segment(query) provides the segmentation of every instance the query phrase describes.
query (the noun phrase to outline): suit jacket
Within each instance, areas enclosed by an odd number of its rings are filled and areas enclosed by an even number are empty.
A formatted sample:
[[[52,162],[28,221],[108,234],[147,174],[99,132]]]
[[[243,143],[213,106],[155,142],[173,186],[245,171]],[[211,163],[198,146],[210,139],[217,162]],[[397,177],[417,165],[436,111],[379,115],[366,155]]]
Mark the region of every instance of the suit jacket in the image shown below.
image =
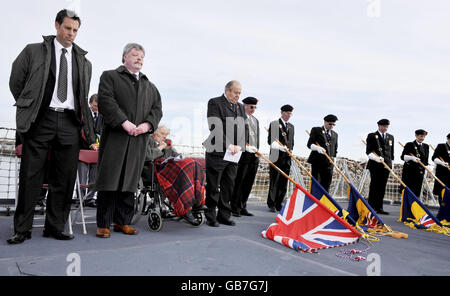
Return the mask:
[[[412,142],[408,142],[405,146],[401,155],[401,159],[404,160],[404,156],[406,155],[410,155],[412,154],[420,159],[423,164],[427,166],[428,165],[429,151],[429,145],[422,143],[422,145],[423,149],[420,149],[420,147],[415,140]],[[408,161],[404,163],[403,170],[404,173],[408,171],[415,171],[424,172],[425,170],[420,164],[413,161]]]
[[[210,99],[208,102],[207,115],[208,123],[210,134],[203,144],[206,149],[206,153],[223,157],[227,148],[231,144],[241,146],[242,150],[245,151],[245,146],[248,141],[248,127],[245,123],[246,116],[243,105],[239,103],[236,104],[236,110],[233,110],[231,104],[223,94],[222,96]]]
[[[268,144],[270,145],[277,139],[284,145],[288,147],[292,151],[294,144],[294,138],[295,130],[294,125],[288,122],[288,128],[287,130],[281,119],[270,122],[268,134]],[[288,153],[279,150],[271,149],[270,152],[269,159],[274,162],[281,159],[291,159]]]
[[[388,166],[392,168],[392,163],[394,159],[394,136],[388,133],[385,134],[386,140],[384,140],[378,131],[373,133],[369,133],[366,139],[366,153],[367,155],[374,152],[379,156],[383,157],[385,162]],[[384,168],[384,165],[375,161],[369,159],[367,167],[368,169],[375,168]]]
[[[441,157],[442,158],[444,162],[450,163],[450,146],[446,143],[440,143],[442,144],[438,144],[433,154],[432,159],[433,161],[437,158]]]
[[[322,127],[313,127],[311,130],[309,139],[307,143],[307,147],[310,148],[312,144],[318,144],[322,147],[326,149],[327,154],[331,157],[336,157],[337,153],[338,143],[338,135],[335,131],[331,130],[331,138],[328,142],[325,129],[322,125]],[[313,165],[323,166],[325,167],[332,165],[326,157],[326,156],[321,154],[316,151],[311,151],[308,161],[310,163]]]

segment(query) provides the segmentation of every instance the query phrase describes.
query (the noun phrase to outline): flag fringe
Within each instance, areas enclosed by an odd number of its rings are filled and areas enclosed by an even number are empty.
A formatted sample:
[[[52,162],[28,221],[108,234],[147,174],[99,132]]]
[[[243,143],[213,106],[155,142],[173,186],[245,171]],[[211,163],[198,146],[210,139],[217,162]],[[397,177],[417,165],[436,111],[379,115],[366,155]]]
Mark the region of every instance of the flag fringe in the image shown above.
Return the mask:
[[[447,227],[443,227],[436,224],[431,225],[430,227],[418,228],[417,225],[422,225],[418,220],[410,218],[407,218],[407,221],[402,221],[400,218],[397,222],[403,223],[404,225],[408,226],[413,229],[418,229],[428,231],[430,232],[443,234],[447,236],[450,236],[450,229],[447,229]]]

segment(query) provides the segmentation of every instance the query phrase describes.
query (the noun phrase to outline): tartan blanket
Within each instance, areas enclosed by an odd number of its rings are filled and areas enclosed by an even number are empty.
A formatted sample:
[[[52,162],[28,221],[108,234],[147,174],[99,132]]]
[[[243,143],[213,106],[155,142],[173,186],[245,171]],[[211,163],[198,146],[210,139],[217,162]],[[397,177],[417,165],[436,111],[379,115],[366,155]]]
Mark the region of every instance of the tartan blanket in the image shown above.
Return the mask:
[[[165,195],[169,200],[174,208],[174,213],[179,216],[182,216],[191,210],[193,205],[204,205],[205,187],[205,175],[202,161],[198,159],[189,158],[178,160],[170,159],[164,163],[165,159],[161,158],[155,161],[156,167],[156,175],[159,183]]]

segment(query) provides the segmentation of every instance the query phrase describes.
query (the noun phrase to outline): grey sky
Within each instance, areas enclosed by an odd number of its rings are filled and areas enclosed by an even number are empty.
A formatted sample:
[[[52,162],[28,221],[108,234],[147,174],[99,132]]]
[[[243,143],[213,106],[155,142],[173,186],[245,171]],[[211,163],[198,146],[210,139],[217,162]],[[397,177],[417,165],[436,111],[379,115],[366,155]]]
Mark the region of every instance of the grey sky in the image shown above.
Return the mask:
[[[450,1],[397,0],[231,1],[31,1],[2,1],[1,39],[0,106],[0,126],[15,127],[13,100],[8,85],[11,63],[27,43],[41,42],[41,35],[55,34],[54,17],[60,9],[79,3],[82,24],[76,43],[89,52],[88,57],[93,63],[92,93],[96,92],[102,71],[120,66],[122,49],[127,42],[136,42],[144,45],[147,54],[143,70],[158,87],[162,95],[164,116],[162,122],[171,127],[174,143],[200,145],[207,135],[206,122],[206,104],[208,99],[222,94],[225,83],[233,79],[239,80],[243,87],[242,99],[247,96],[254,96],[260,99],[256,115],[264,127],[279,117],[279,106],[289,103],[295,107],[292,122],[296,127],[295,153],[306,157],[309,153],[306,147],[307,136],[304,130],[322,124],[322,118],[331,112],[340,118],[335,129],[339,134],[339,155],[356,159],[364,157],[364,148],[360,140],[376,129],[376,121],[382,118],[389,118],[392,124],[390,130],[399,141],[406,142],[414,139],[414,129],[423,128],[429,132],[426,142],[434,145],[443,141],[449,132],[450,56],[450,41],[448,37]],[[379,4],[379,17],[371,17],[367,10]],[[262,135],[262,151],[268,151],[265,131]],[[396,143],[396,162],[402,149]]]

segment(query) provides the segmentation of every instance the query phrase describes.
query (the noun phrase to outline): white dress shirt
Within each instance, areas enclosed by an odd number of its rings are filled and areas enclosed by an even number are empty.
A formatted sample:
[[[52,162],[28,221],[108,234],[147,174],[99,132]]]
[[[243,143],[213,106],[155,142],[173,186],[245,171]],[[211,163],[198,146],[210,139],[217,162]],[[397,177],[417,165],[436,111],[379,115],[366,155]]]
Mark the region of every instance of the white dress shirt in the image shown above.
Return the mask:
[[[75,110],[74,95],[73,83],[72,76],[72,46],[66,48],[67,52],[66,54],[67,64],[67,100],[63,103],[58,99],[57,95],[59,76],[60,60],[62,52],[63,45],[58,42],[56,38],[54,40],[56,62],[55,85],[51,102],[49,107],[57,108],[61,108]]]

